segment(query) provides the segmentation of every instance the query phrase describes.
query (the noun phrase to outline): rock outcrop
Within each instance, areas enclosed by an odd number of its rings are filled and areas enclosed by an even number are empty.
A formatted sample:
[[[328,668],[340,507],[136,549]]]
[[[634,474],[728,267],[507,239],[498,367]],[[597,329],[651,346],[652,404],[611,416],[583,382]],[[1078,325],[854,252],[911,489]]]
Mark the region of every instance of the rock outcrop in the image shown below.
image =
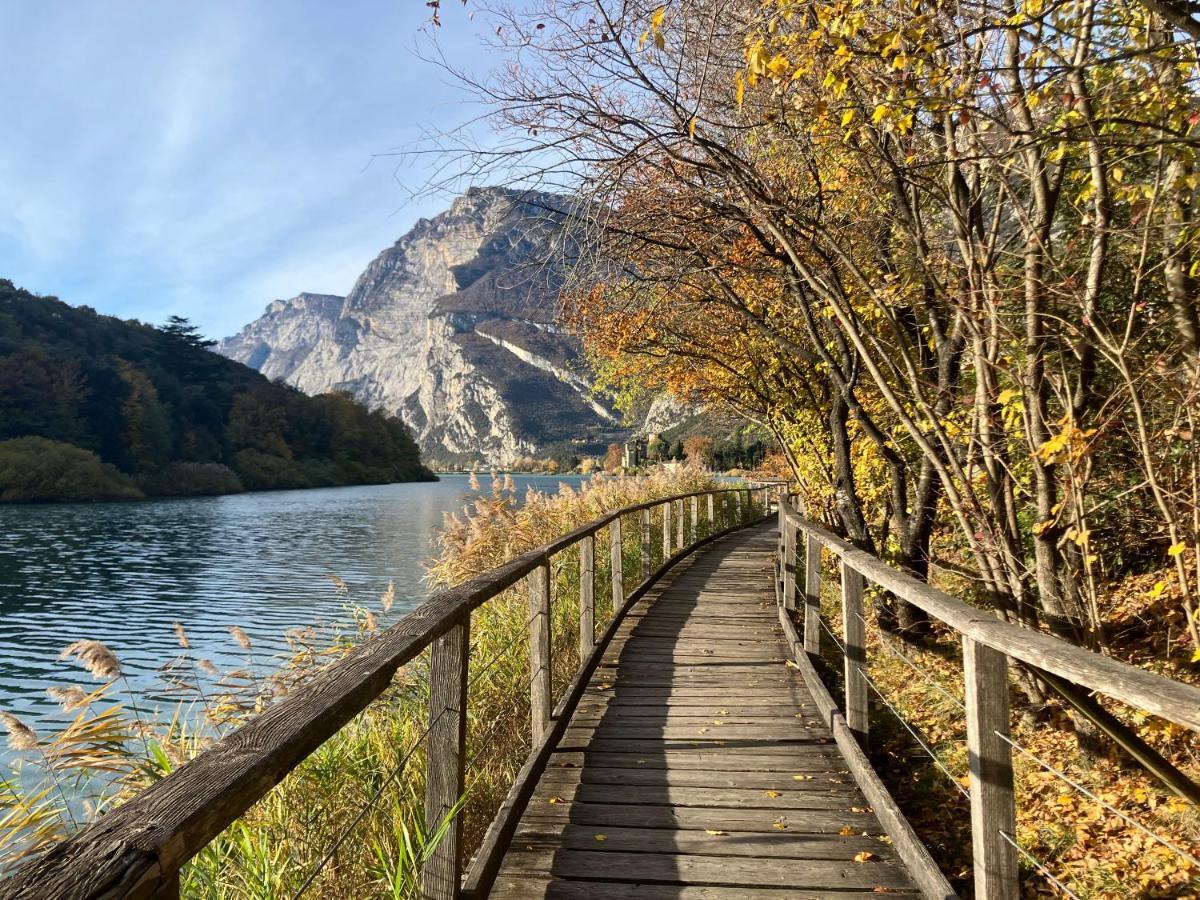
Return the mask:
[[[481,460],[499,465],[564,444],[592,452],[616,434],[615,416],[593,395],[580,365],[577,341],[553,325],[573,239],[562,224],[562,200],[552,195],[487,188],[471,190],[438,217],[420,220],[409,232],[370,263],[346,297],[306,294],[269,304],[264,315],[218,346],[220,352],[311,394],[343,389],[370,406],[398,413],[412,428],[430,460]]]

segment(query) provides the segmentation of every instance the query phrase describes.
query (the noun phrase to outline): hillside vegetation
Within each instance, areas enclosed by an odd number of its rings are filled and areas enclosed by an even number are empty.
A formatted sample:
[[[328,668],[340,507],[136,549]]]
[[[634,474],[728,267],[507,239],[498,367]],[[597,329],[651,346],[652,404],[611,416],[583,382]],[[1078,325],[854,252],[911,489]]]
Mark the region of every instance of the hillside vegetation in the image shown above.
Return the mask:
[[[399,419],[366,409],[341,393],[310,397],[210,351],[193,327],[178,319],[161,328],[105,316],[15,288],[11,282],[0,280],[0,501],[116,499],[415,480],[431,478],[405,425]]]

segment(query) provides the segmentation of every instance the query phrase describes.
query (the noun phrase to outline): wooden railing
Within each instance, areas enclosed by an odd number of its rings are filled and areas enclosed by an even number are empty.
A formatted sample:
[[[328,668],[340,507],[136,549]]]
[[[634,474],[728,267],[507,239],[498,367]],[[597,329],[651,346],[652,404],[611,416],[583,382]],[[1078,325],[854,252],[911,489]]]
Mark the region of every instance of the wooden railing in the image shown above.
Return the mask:
[[[471,612],[525,579],[529,590],[530,722],[533,750],[489,829],[465,879],[460,816],[423,866],[423,896],[439,899],[486,896],[535,779],[626,610],[666,571],[698,546],[756,519],[779,486],[767,484],[683,494],[628,507],[604,516],[460,586],[438,593],[389,629],[362,644],[261,714],[162,780],[1,882],[0,895],[6,898],[177,898],[180,868],[389,687],[396,671],[430,647],[430,723],[426,733],[426,820],[432,827],[452,816],[464,793]],[[579,669],[556,706],[553,694],[550,625],[552,557],[579,544]],[[595,538],[609,529],[613,618],[602,634],[595,634]],[[641,530],[640,584],[626,592],[622,528],[636,524]],[[658,509],[662,530],[662,564],[651,572],[651,512]]]
[[[1015,659],[1043,675],[1113,699],[1200,733],[1200,690],[998,618],[895,569],[803,517],[788,500],[778,504],[780,618],[802,672],[824,714],[830,719],[838,744],[922,892],[929,897],[955,896],[880,782],[862,752],[870,729],[864,582],[871,583],[918,608],[956,631],[962,639],[965,725],[969,764],[969,797],[976,900],[1016,900],[1020,892],[1018,855],[1027,855],[1017,843],[1013,759],[1014,742],[1010,731],[1009,662]],[[822,547],[840,560],[842,634],[840,640],[830,633],[828,640],[837,644],[843,666],[843,707],[838,708],[811,663],[820,656],[822,621],[820,604]],[[1191,859],[1190,854],[1156,835],[1156,841]]]

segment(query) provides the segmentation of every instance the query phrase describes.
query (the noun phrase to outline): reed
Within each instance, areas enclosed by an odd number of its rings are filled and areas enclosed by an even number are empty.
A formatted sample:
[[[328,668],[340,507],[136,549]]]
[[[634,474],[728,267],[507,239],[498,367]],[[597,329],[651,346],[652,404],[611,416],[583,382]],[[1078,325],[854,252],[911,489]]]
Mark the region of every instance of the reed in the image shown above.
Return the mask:
[[[163,678],[177,702],[150,707],[145,698],[118,695],[120,661],[98,642],[81,640],[63,652],[107,682],[90,695],[78,688],[54,687],[53,696],[77,717],[57,734],[30,738],[7,713],[1,720],[15,744],[39,748],[16,752],[17,768],[0,793],[0,869],[9,868],[68,836],[76,827],[71,817],[91,818],[126,800],[188,760],[394,618],[395,586],[390,583],[381,596],[360,603],[344,580],[326,575],[349,612],[342,627],[292,629],[286,634],[290,656],[267,671],[250,633],[230,625],[230,640],[247,654],[245,666],[224,672],[196,652],[182,625],[172,625],[183,654],[163,666]],[[373,897],[408,898],[419,893],[421,865],[449,823],[426,829],[423,810],[424,777],[423,738],[428,712],[427,661],[420,657],[398,674],[390,688],[194,859],[181,874],[181,894],[190,898]],[[563,484],[556,496],[533,491],[518,499],[510,478],[497,476],[461,512],[446,516],[427,575],[432,589],[458,584],[612,510],[668,495],[715,487],[711,476],[688,467],[631,478],[598,477],[575,489]],[[467,794],[461,801],[468,855],[473,852],[529,750],[527,604],[523,588],[517,588],[484,605],[473,615],[468,720]],[[553,684],[558,695],[578,665],[578,552],[573,548],[557,556],[552,569]],[[641,535],[630,517],[623,534],[627,586],[639,581]],[[608,566],[596,565],[597,630],[612,616]],[[607,534],[597,535],[596,559],[608,559]],[[661,562],[661,530],[655,519],[654,564]]]

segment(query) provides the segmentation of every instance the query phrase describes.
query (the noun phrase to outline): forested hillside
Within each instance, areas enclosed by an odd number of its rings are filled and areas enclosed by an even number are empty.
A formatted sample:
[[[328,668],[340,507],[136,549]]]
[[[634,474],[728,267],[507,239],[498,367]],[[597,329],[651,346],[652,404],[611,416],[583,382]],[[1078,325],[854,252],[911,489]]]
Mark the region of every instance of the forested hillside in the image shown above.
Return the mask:
[[[144,495],[194,494],[429,479],[407,427],[398,419],[365,408],[341,393],[311,397],[214,353],[186,321],[176,319],[162,328],[105,316],[16,288],[0,279],[0,500],[134,498]]]

